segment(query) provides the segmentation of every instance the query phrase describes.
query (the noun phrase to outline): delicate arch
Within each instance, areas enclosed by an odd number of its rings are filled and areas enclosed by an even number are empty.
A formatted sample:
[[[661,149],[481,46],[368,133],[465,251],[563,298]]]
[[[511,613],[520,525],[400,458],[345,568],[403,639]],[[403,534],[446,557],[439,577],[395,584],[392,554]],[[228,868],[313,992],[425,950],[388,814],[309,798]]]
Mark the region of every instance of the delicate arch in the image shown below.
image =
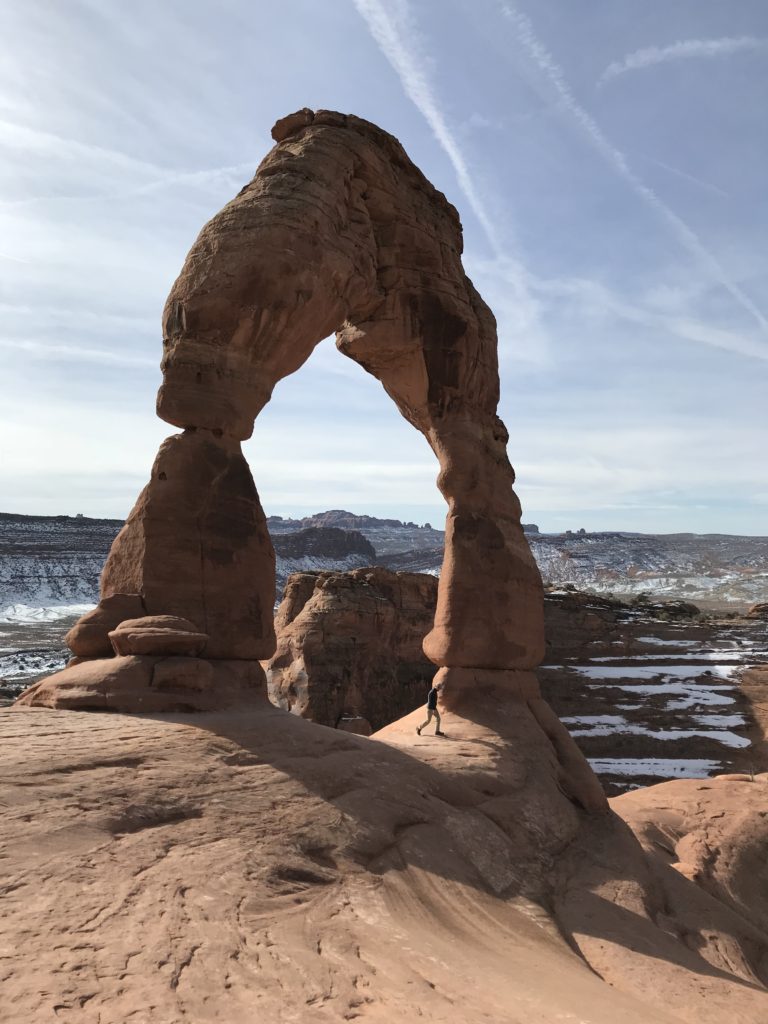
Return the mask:
[[[440,462],[438,485],[448,504],[445,553],[434,626],[423,647],[435,665],[452,670],[505,670],[535,668],[543,653],[542,587],[539,574],[522,530],[512,468],[506,455],[507,432],[496,414],[499,392],[495,319],[461,267],[462,229],[456,210],[411,162],[397,140],[365,120],[332,112],[303,110],[278,122],[272,132],[277,144],[263,160],[251,182],[202,229],[172,289],[164,311],[163,378],[156,407],[160,417],[184,431],[163,442],[148,483],[111,550],[101,580],[102,606],[74,628],[68,640],[75,654],[91,657],[111,653],[107,633],[123,595],[135,595],[145,616],[172,615],[187,620],[208,638],[201,654],[207,659],[256,661],[274,653],[274,555],[256,490],[240,447],[279,380],[300,368],[320,340],[335,330],[338,349],[378,378],[405,418],[424,434]]]

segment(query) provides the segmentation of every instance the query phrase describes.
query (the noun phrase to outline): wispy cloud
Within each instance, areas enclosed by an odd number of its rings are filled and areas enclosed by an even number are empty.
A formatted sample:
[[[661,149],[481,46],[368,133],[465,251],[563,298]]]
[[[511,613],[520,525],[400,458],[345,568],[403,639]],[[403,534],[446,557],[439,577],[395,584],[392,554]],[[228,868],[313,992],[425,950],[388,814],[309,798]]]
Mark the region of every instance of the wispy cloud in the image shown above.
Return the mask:
[[[16,339],[0,338],[0,349],[20,351],[39,358],[49,358],[127,367],[157,369],[159,365],[159,358],[71,345],[44,343],[29,339]]]
[[[30,261],[21,258],[8,253],[0,252],[0,258],[8,261],[17,263],[22,264],[29,264]]]
[[[154,164],[138,159],[118,150],[80,141],[76,139],[14,123],[6,120],[0,120],[0,141],[5,147],[22,151],[27,156],[33,155],[43,158],[54,157],[80,163],[97,163],[110,169],[149,174],[156,176],[164,170]]]
[[[507,4],[502,4],[501,11],[513,26],[521,46],[545,78],[565,109],[585,134],[600,154],[629,185],[639,197],[671,227],[679,243],[706,268],[711,277],[726,290],[758,323],[764,331],[768,331],[768,320],[747,294],[730,278],[718,260],[705,246],[697,234],[646,185],[630,167],[624,154],[613,145],[592,117],[576,99],[562,69],[536,35],[531,22],[527,16]]]
[[[12,199],[0,199],[0,206],[11,208],[50,202],[87,202],[120,199],[146,195],[177,186],[219,191],[223,185],[233,186],[254,175],[256,160],[251,160],[235,164],[195,170],[169,168],[136,158],[117,150],[0,119],[0,142],[7,150],[16,151],[27,159],[32,156],[60,167],[76,167],[78,186],[87,181],[96,186],[92,191],[71,193],[63,190],[49,194],[24,196]]]
[[[500,255],[501,249],[493,221],[484,207],[473,181],[467,161],[438,103],[427,72],[430,62],[420,45],[420,36],[406,0],[391,0],[386,4],[381,0],[354,0],[358,11],[365,21],[373,38],[399,77],[403,89],[428,123],[436,139],[452,164],[460,187],[495,252]]]
[[[697,58],[725,57],[741,51],[753,51],[768,50],[768,40],[751,36],[727,37],[715,39],[696,39],[681,41],[662,47],[651,47],[639,49],[608,65],[600,77],[599,83],[603,83],[627,73],[674,61]]]
[[[539,281],[537,286],[543,294],[573,301],[578,307],[581,315],[609,316],[647,328],[658,334],[667,334],[676,338],[747,357],[768,361],[768,343],[750,334],[717,327],[681,312],[657,311],[625,300],[600,283],[591,279],[572,278],[556,280]]]

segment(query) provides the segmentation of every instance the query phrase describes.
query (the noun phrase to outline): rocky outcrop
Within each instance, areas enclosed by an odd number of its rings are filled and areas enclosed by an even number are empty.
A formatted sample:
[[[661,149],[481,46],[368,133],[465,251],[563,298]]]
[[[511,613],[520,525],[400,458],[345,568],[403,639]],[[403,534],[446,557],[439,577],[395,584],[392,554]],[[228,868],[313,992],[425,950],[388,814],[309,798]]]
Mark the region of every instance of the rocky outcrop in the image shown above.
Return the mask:
[[[768,603],[758,603],[751,607],[746,614],[746,618],[768,621]]]
[[[71,710],[154,713],[163,712],[207,712],[264,703],[266,695],[266,683],[263,670],[257,661],[219,659],[211,661],[195,656],[145,655],[119,655],[104,659],[74,660],[63,670],[45,678],[25,691],[16,702],[16,707],[42,707]]]
[[[207,634],[198,632],[194,624],[187,620],[174,616],[156,615],[124,620],[108,635],[116,655],[139,655],[150,654],[195,657],[201,654],[210,639]]]
[[[309,556],[319,556],[331,561],[344,558],[350,555],[361,555],[368,559],[369,564],[373,564],[377,554],[372,544],[358,530],[329,527],[309,527],[288,534],[274,536],[273,541],[276,554],[286,559],[294,559]]]
[[[337,528],[347,530],[359,530],[363,528],[375,528],[388,527],[396,529],[409,527],[413,528],[415,524],[406,524],[396,519],[383,519],[367,515],[359,515],[343,510],[327,510],[299,520],[286,520],[278,516],[269,516],[268,521],[271,530],[274,524],[278,531],[286,525],[298,525],[301,529],[318,528]]]
[[[277,705],[316,722],[366,734],[390,722],[423,703],[435,669],[422,652],[422,642],[433,621],[437,597],[437,580],[433,577],[374,568],[342,573],[323,572],[291,575],[276,617],[277,651],[266,667],[271,700]]]
[[[256,660],[270,656],[274,648],[273,611],[275,595],[275,557],[254,483],[237,439],[193,428],[167,439],[160,448],[149,482],[112,547],[101,577],[101,598],[122,594],[139,594],[148,615],[173,615],[190,620],[198,631],[208,635],[205,657]]]
[[[117,594],[102,599],[94,609],[83,616],[65,636],[65,642],[76,658],[99,658],[112,656],[114,652],[109,634],[125,620],[142,617],[146,611],[143,601],[138,594]]]

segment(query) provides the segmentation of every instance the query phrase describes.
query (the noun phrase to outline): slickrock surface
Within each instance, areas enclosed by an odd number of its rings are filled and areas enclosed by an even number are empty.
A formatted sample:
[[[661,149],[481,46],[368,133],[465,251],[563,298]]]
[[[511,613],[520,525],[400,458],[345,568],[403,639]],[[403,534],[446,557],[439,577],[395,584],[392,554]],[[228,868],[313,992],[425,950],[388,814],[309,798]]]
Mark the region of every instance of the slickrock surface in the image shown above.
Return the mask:
[[[766,937],[743,870],[728,899],[693,882],[654,854],[646,855],[616,816],[587,817],[561,793],[555,754],[520,701],[487,698],[473,703],[473,719],[445,710],[446,739],[416,736],[408,719],[372,740],[327,729],[270,707],[209,715],[148,717],[19,709],[0,713],[0,829],[4,906],[0,924],[0,1020],[5,1024],[125,1024],[176,1024],[420,1020],[456,1024],[549,1024],[580,1020],[596,1024],[763,1023],[768,1013]],[[710,783],[723,794],[716,813],[758,794],[765,784]],[[699,782],[669,791],[700,802]],[[730,828],[730,862],[738,856],[738,830]]]
[[[320,724],[355,728],[367,733],[390,722],[423,703],[436,669],[422,653],[422,640],[432,626],[437,596],[437,580],[430,576],[368,568],[345,573],[317,572],[290,576],[276,617],[277,651],[266,667],[270,696],[275,704]]]

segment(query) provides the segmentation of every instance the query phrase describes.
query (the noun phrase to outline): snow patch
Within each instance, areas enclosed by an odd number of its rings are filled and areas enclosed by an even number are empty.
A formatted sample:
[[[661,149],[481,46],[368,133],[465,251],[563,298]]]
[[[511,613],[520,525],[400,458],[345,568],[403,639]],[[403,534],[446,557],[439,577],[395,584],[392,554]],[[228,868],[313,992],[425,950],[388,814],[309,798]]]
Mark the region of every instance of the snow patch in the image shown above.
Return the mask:
[[[16,603],[0,609],[0,623],[31,624],[42,622],[53,622],[70,617],[78,617],[92,610],[96,604],[73,604],[49,606],[32,606],[21,603]]]
[[[716,678],[730,679],[736,671],[742,667],[740,664],[711,664],[702,667],[700,672],[695,672],[695,665],[669,665],[637,666],[633,665],[615,666],[600,665],[568,666],[569,671],[591,679],[669,679],[676,677],[693,681],[701,678],[705,673]],[[556,669],[561,666],[542,666],[549,669]]]
[[[608,775],[669,777],[667,778],[705,778],[722,768],[722,762],[708,759],[626,758],[587,758],[589,764],[597,774]]]

